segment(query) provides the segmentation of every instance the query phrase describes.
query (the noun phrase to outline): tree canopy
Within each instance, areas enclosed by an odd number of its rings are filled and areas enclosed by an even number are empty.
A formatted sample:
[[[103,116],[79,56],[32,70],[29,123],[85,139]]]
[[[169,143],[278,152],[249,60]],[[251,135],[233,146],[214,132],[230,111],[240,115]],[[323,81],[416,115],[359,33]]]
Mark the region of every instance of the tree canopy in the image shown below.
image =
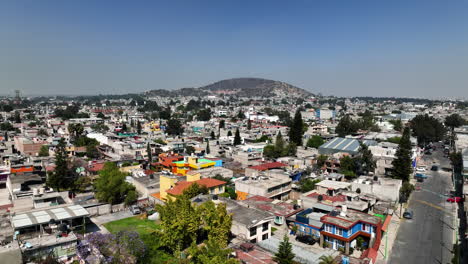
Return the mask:
[[[411,164],[412,166],[412,160],[411,158],[412,154],[410,138],[410,128],[406,127],[401,138],[399,145],[395,154],[395,158],[392,162],[393,167],[392,176],[394,178],[403,180],[404,182],[408,182],[410,178],[410,175],[412,171]]]
[[[119,170],[116,164],[111,162],[105,162],[103,169],[99,172],[99,176],[95,184],[96,193],[96,197],[99,201],[106,202],[111,204],[115,204],[123,202],[128,205],[136,201],[137,197],[135,187],[129,183],[125,181],[127,175]]]
[[[414,136],[417,137],[418,145],[423,146],[431,142],[439,141],[443,139],[446,133],[446,130],[442,123],[435,118],[426,114],[424,115],[418,115],[410,121],[410,126],[412,130]]]
[[[310,138],[309,138],[306,144],[307,147],[317,148],[322,145],[324,144],[324,140],[320,136],[316,135],[314,135]]]

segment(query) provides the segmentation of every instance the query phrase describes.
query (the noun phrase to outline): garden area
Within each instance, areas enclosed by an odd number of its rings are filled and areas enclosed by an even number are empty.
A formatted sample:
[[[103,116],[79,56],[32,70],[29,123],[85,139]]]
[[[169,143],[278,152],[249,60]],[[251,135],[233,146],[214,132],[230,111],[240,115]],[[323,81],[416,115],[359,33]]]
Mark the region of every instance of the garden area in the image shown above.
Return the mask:
[[[149,234],[147,233],[152,233],[160,229],[160,225],[155,221],[146,219],[142,219],[140,215],[132,217],[122,219],[104,224],[105,228],[110,232],[114,234],[120,231],[135,231],[142,235]]]

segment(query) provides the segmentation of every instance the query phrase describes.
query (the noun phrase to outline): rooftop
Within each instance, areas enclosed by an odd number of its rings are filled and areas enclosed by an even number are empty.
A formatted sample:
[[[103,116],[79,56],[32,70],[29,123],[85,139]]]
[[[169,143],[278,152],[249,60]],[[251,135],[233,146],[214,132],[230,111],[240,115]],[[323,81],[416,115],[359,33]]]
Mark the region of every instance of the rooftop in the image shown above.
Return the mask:
[[[258,209],[272,213],[275,215],[280,216],[288,217],[297,213],[303,210],[302,208],[294,208],[294,204],[284,202],[274,203],[279,200],[274,200],[266,197],[256,195],[258,196],[253,196],[243,201],[244,204],[248,204],[249,206],[253,206]]]
[[[359,221],[361,221],[375,225],[376,225],[382,222],[382,219],[376,216],[371,215],[357,211],[353,210],[347,209],[343,216],[341,214],[342,210],[337,210],[333,211],[329,214],[322,217],[322,222],[333,224],[345,228],[349,228]]]
[[[271,169],[280,168],[288,166],[288,165],[283,163],[277,162],[274,162],[270,163],[266,163],[254,166],[248,167],[250,169],[258,170],[260,171],[269,170]]]
[[[351,185],[351,183],[347,182],[336,181],[328,180],[324,180],[317,183],[316,182],[316,186],[318,186],[326,188],[335,190],[342,189],[346,189],[350,187]]]
[[[57,221],[64,220],[73,219],[75,218],[89,216],[89,212],[80,205],[68,205],[68,206],[52,208],[50,209],[31,211],[13,216],[12,219],[12,224],[15,229],[23,228],[37,225],[49,223],[50,220],[53,219]]]
[[[226,184],[226,182],[211,178],[204,178],[193,182],[189,182],[185,181],[177,182],[175,186],[171,189],[166,191],[168,194],[175,195],[181,195],[185,189],[192,185],[194,183],[205,186],[208,188],[212,188],[218,186],[220,186]]]

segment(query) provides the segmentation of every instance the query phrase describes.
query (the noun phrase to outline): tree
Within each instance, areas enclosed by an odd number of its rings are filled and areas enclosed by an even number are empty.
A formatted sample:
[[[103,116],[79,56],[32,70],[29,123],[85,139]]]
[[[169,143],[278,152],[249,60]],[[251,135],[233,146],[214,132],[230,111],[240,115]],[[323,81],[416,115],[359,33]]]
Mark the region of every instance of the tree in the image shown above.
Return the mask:
[[[303,133],[304,135],[303,124],[302,116],[300,110],[301,109],[297,109],[292,123],[291,123],[289,131],[289,137],[290,141],[296,144],[296,146],[302,146],[303,142]]]
[[[200,194],[208,194],[209,190],[205,185],[200,185],[196,182],[192,184],[187,188],[183,191],[183,195],[189,199],[190,199]]]
[[[245,119],[246,117],[244,113],[240,110],[239,111],[237,115],[237,118],[240,119]]]
[[[340,171],[347,179],[351,179],[355,177],[356,177],[356,163],[354,159],[349,156],[342,156],[344,157],[340,158]]]
[[[68,131],[70,134],[73,140],[74,141],[75,141],[83,134],[84,130],[84,126],[80,123],[72,123],[68,125]]]
[[[393,125],[393,129],[396,131],[401,132],[403,128],[403,125],[401,119],[398,119],[394,120],[390,120],[389,122]]]
[[[208,240],[212,240],[218,242],[216,243],[223,247],[226,247],[232,223],[232,214],[227,213],[226,204],[224,203],[220,203],[217,205],[212,201],[207,201],[199,206],[197,209],[201,218],[202,230],[208,238]]]
[[[314,190],[315,188],[316,183],[320,182],[320,180],[318,179],[314,179],[316,180],[309,178],[302,178],[299,182],[299,186],[300,192],[305,193]]]
[[[48,157],[49,155],[49,150],[48,145],[42,145],[38,154],[40,158],[41,157]]]
[[[349,115],[345,115],[345,116],[341,118],[335,130],[339,137],[343,137],[347,135],[353,134],[353,133],[357,132],[358,128],[356,124],[351,118]]]
[[[185,152],[189,155],[190,155],[195,152],[195,148],[192,146],[186,146],[185,148]]]
[[[408,182],[410,178],[410,175],[412,171],[411,165],[412,161],[411,156],[412,154],[410,138],[410,130],[407,126],[404,131],[395,155],[395,159],[392,162],[393,169],[392,176],[394,178],[403,180],[404,182]]]
[[[251,130],[252,126],[252,124],[250,119],[249,117],[247,124],[247,129],[250,130]]]
[[[125,180],[127,175],[119,170],[116,164],[111,162],[105,162],[103,169],[99,172],[99,176],[97,180],[95,185],[96,193],[96,197],[99,201],[114,204],[120,203],[125,201],[126,204],[130,204],[136,200],[135,187],[129,183]],[[128,200],[127,197],[131,197]]]
[[[362,143],[360,143],[359,156],[358,160],[362,171],[366,174],[370,172],[374,172],[376,168],[376,161],[374,160],[372,152],[369,150],[368,146]]]
[[[58,191],[65,188],[69,187],[69,181],[68,156],[66,150],[66,146],[65,139],[61,138],[56,148],[55,155],[55,168],[53,172],[48,175],[47,181],[47,185],[52,188],[56,189]]]
[[[49,135],[46,129],[42,128],[40,129],[39,130],[37,134],[39,136],[45,136],[45,137],[49,136]]]
[[[236,264],[240,262],[236,259],[228,257],[233,250],[227,249],[220,244],[214,239],[208,239],[204,245],[198,246],[194,242],[188,251],[191,256],[190,263],[197,264]]]
[[[225,120],[223,119],[219,121],[219,129],[224,129],[225,127]]]
[[[444,122],[447,127],[451,128],[452,131],[456,128],[466,124],[466,120],[462,118],[459,114],[451,114],[451,115],[446,117]]]
[[[324,155],[320,155],[317,157],[317,161],[316,163],[318,168],[320,168],[324,166],[326,161],[328,160],[328,156]]]
[[[140,134],[141,134],[142,130],[142,126],[140,120],[137,120],[137,133]]]
[[[20,114],[18,111],[15,111],[14,114],[14,122],[16,123],[20,123],[22,122]]]
[[[334,257],[330,255],[322,255],[319,259],[319,264],[336,264],[335,260],[334,262]]]
[[[206,154],[210,154],[210,150],[209,141],[207,141],[206,150]]]
[[[325,143],[321,136],[315,135],[308,139],[308,140],[306,144],[307,147],[317,148]]]
[[[151,163],[153,159],[152,158],[152,152],[151,147],[149,143],[147,143],[147,150],[148,162]]]
[[[197,119],[200,121],[209,121],[211,118],[211,111],[208,107],[208,109],[204,109],[199,111],[197,114]]]
[[[128,130],[128,128],[126,122],[124,122],[122,126],[122,132],[127,132]]]
[[[293,264],[295,255],[292,251],[292,245],[289,241],[288,235],[284,235],[283,240],[280,244],[278,250],[273,259],[275,261],[279,264]]]
[[[171,119],[167,121],[166,132],[167,134],[171,135],[175,135],[179,136],[183,134],[184,129],[181,124],[179,120],[175,119]]]
[[[239,127],[238,129],[237,127],[235,134],[233,144],[233,145],[237,146],[235,145],[240,145],[242,142],[240,135]]]
[[[107,117],[101,112],[100,111],[97,115],[98,118],[104,119]]]
[[[445,128],[442,123],[433,117],[426,114],[424,115],[418,115],[410,121],[410,126],[412,130],[414,136],[417,137],[419,147],[420,146],[424,146],[429,143],[439,141],[444,138],[446,132]]]
[[[232,132],[229,130],[227,134],[227,137],[231,137],[232,136]]]
[[[216,136],[214,131],[211,131],[210,136],[210,137],[212,140],[216,139]]]

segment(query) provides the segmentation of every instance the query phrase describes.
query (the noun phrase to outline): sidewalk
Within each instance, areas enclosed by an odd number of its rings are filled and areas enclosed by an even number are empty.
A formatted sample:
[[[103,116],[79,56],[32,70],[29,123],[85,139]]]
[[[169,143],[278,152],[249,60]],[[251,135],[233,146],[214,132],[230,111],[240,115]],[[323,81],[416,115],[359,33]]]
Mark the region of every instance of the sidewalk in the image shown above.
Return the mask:
[[[399,207],[394,213],[392,216],[390,224],[388,225],[388,229],[386,234],[382,237],[381,243],[379,249],[377,258],[376,263],[381,264],[382,264],[386,263],[390,255],[397,235],[401,220],[399,217]]]

